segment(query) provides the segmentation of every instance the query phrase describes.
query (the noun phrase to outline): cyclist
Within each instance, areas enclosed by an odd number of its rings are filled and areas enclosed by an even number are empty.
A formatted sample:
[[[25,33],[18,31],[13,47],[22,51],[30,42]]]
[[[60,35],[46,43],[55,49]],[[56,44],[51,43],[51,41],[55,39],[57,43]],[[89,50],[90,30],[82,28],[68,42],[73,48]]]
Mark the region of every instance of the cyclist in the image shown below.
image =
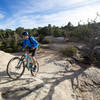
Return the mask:
[[[30,63],[30,69],[32,69],[32,67],[34,63],[34,68],[36,68],[36,58],[35,59],[36,51],[37,51],[39,45],[36,40],[34,39],[34,37],[31,36],[29,36],[29,33],[28,32],[22,32],[22,35],[23,35],[23,39],[25,39],[23,40],[23,46],[22,46],[22,49],[24,51],[25,49],[28,46],[28,56],[30,56],[33,59],[33,61],[35,61],[35,62],[32,63],[32,62]],[[31,56],[30,55],[31,55]],[[35,69],[34,70],[35,70]]]

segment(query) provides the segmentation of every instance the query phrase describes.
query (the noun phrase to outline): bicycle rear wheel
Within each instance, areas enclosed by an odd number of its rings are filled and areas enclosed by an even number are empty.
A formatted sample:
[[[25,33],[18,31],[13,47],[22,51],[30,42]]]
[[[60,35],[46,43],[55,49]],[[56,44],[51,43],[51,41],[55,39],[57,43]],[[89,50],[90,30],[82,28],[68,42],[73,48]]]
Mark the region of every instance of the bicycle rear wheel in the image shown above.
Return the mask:
[[[38,74],[39,68],[39,64],[36,60],[36,67],[34,71],[34,67],[32,71],[31,69],[31,72],[32,76],[36,76],[37,72]]]
[[[16,57],[12,58],[8,63],[7,68],[7,73],[10,78],[15,80],[21,77],[24,72],[25,68],[24,66],[24,62],[18,57]]]

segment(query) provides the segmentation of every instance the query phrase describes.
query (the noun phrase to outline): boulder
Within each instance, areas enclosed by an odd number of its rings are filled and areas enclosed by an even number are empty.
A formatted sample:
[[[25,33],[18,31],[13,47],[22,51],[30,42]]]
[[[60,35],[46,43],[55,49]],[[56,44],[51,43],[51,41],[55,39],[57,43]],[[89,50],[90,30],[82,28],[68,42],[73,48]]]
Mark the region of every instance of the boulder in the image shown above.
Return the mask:
[[[88,69],[79,76],[78,79],[79,83],[78,81],[79,85],[78,83],[78,90],[75,90],[77,91],[75,92],[80,91],[80,93],[83,99],[84,97],[84,100],[100,100],[100,69],[93,67],[91,67]],[[75,83],[74,83],[75,85],[77,84]]]

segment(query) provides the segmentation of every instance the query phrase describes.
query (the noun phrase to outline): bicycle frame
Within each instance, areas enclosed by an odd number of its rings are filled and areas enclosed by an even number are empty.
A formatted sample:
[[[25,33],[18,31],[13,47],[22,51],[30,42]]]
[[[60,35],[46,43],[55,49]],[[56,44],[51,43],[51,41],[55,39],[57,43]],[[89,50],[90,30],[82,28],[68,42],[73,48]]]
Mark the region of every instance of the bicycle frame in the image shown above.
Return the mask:
[[[27,53],[26,52],[23,56],[22,54],[21,61],[23,62],[25,58],[24,67],[26,67],[29,71],[29,58],[30,58],[32,63],[33,59],[29,57]],[[19,61],[18,65],[20,65],[22,63]],[[25,63],[26,61],[26,65]]]

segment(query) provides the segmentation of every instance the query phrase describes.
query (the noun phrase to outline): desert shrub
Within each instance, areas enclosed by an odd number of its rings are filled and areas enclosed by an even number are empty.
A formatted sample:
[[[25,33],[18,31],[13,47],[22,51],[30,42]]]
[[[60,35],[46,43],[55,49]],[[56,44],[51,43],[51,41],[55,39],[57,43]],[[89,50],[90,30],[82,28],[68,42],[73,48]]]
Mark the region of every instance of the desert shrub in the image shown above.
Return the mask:
[[[17,41],[13,40],[11,40],[10,43],[10,48],[14,49],[11,51],[16,52],[19,50],[20,46],[19,47]],[[8,48],[8,50],[9,50],[9,49]]]
[[[15,50],[18,46],[18,45],[17,41],[13,40],[11,40],[10,43],[10,47],[15,48]]]
[[[62,50],[63,55],[68,56],[66,57],[71,57],[76,55],[77,53],[77,48],[76,48],[72,45],[70,45],[68,46]]]
[[[13,48],[7,48],[3,49],[5,52],[12,53],[14,52]]]
[[[7,44],[10,44],[6,41],[2,41],[1,46],[3,47],[7,47]]]
[[[81,40],[85,40],[86,41],[90,38],[91,34],[92,33],[93,33],[91,28],[87,25],[82,25],[84,26],[79,26],[76,28],[75,29],[72,33],[71,35],[77,37]]]
[[[1,41],[0,49],[6,51],[4,52],[9,52],[10,53],[20,51],[21,46],[18,44],[18,42],[12,39],[13,40],[7,40]]]
[[[2,42],[0,42],[0,46],[2,46]]]
[[[39,36],[39,42],[42,42],[45,36],[41,34]]]
[[[62,36],[62,32],[60,28],[56,27],[54,29],[53,35],[54,37],[58,37]]]

